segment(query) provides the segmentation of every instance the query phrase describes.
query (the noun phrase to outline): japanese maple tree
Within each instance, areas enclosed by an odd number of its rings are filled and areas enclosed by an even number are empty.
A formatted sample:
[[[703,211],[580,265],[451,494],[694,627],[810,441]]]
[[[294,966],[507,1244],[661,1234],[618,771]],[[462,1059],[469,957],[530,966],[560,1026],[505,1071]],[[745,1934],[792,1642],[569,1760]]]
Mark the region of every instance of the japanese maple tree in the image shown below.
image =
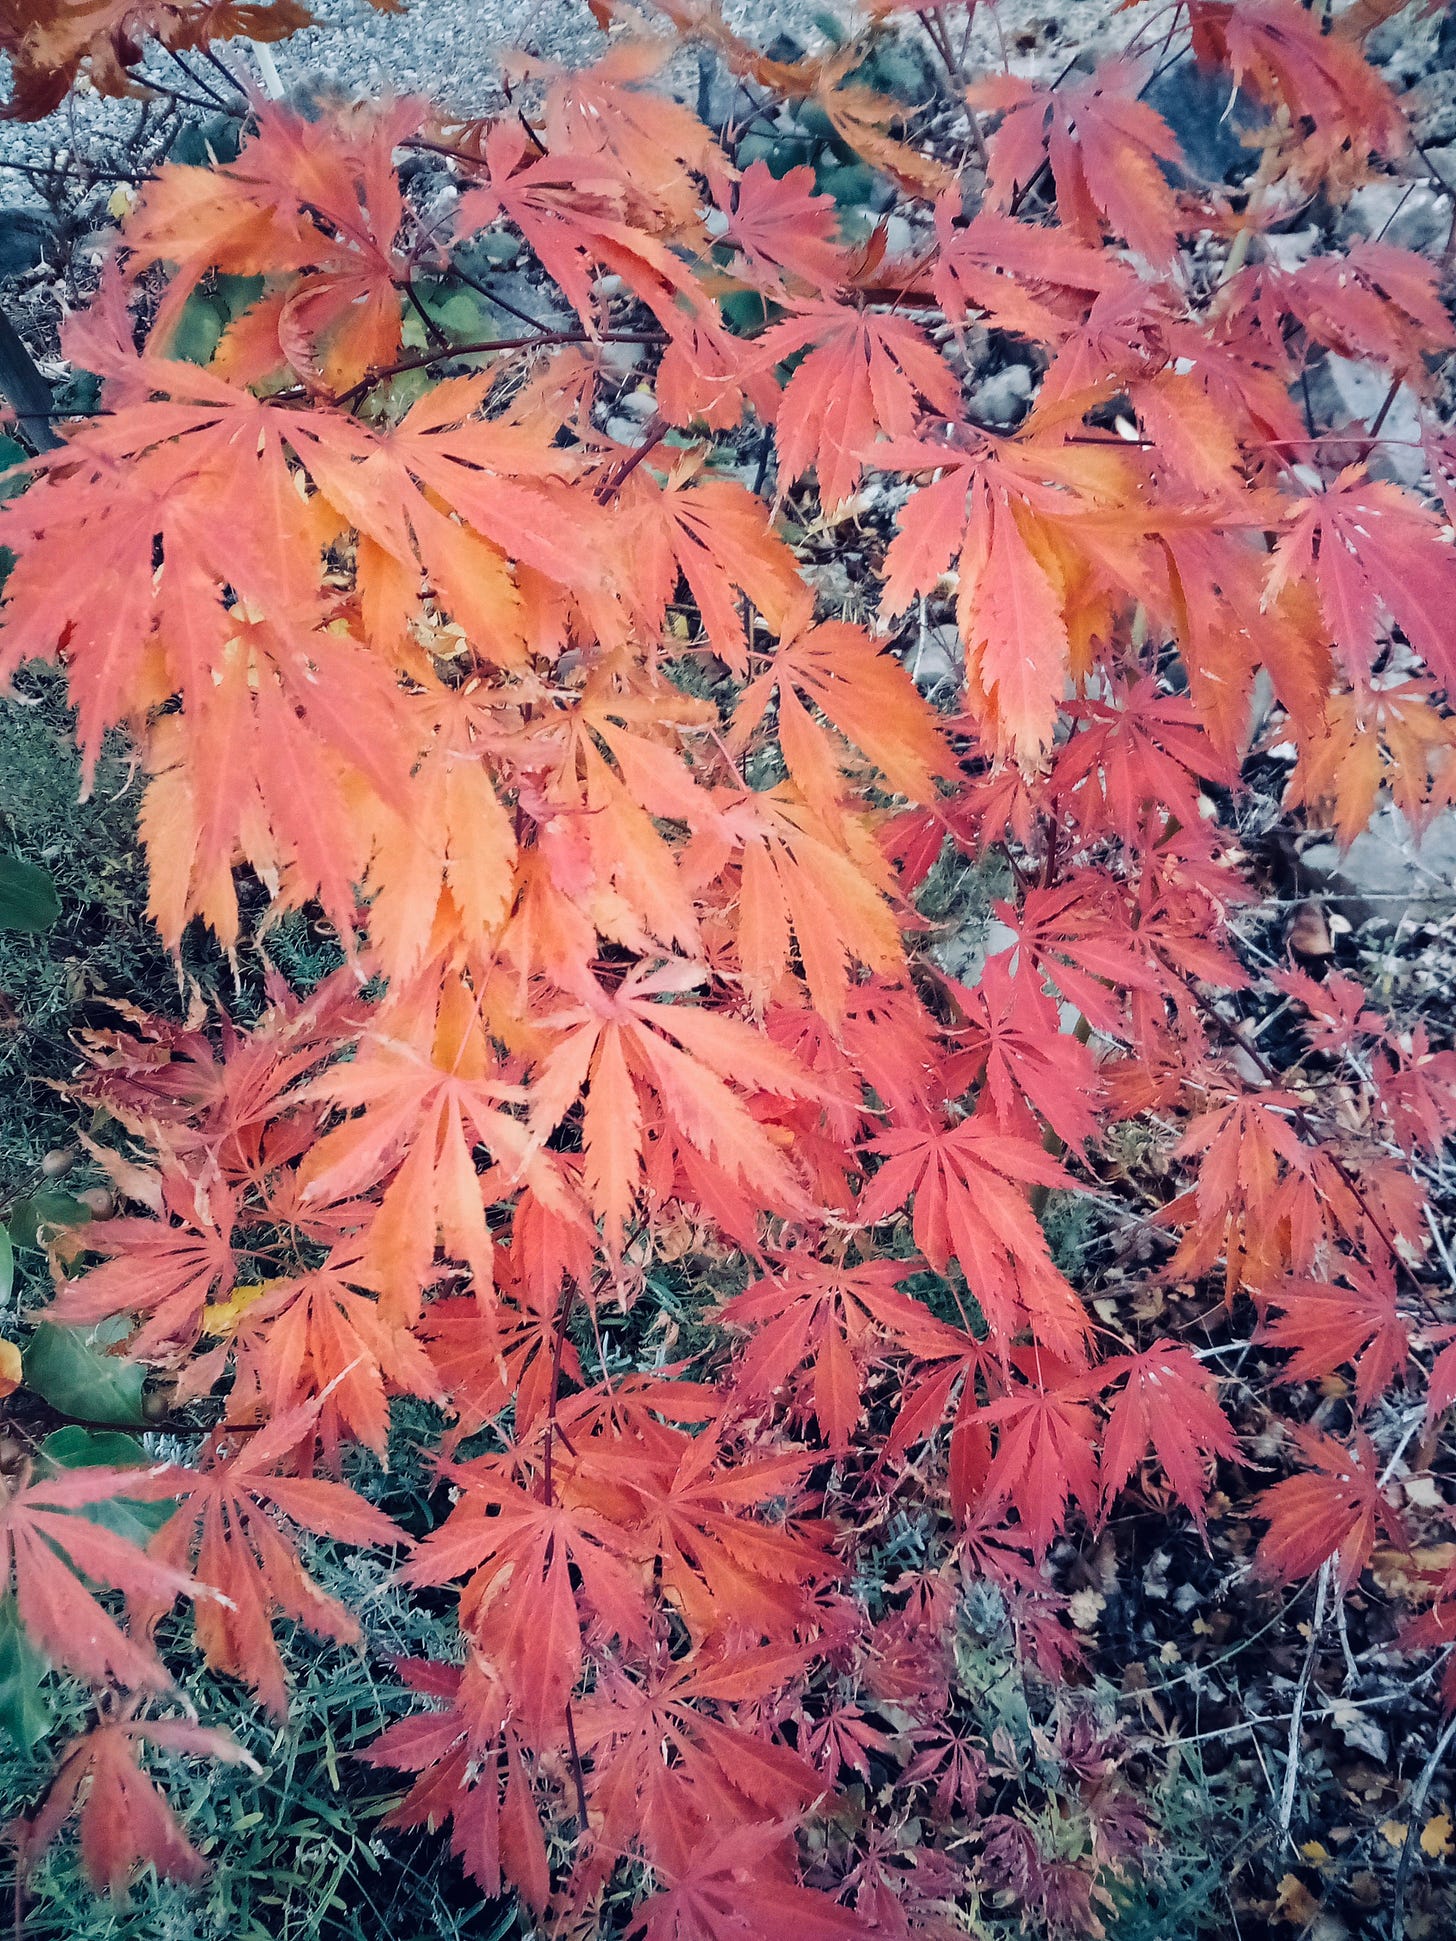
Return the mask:
[[[999,1888],[1052,1925],[1096,1929],[1095,1898],[1140,1840],[1109,1765],[1079,1752],[1086,1845],[1074,1865],[1006,1815],[977,1819],[982,1770],[946,1710],[947,1653],[972,1587],[990,1585],[1040,1670],[1064,1674],[1078,1653],[1056,1564],[1129,1493],[1207,1533],[1251,1452],[1227,1403],[1223,1346],[1243,1339],[1287,1360],[1268,1390],[1260,1519],[1257,1571],[1352,1589],[1379,1543],[1403,1544],[1393,1386],[1439,1427],[1456,1391],[1450,1294],[1432,1257],[1421,1167],[1456,1123],[1456,1055],[1386,1018],[1351,980],[1271,966],[1301,1042],[1276,1058],[1245,1025],[1244,999],[1271,976],[1238,947],[1251,867],[1236,816],[1249,762],[1287,744],[1289,804],[1352,839],[1387,789],[1416,825],[1456,799],[1450,440],[1434,407],[1437,363],[1456,346],[1436,264],[1379,240],[1293,266],[1267,243],[1292,211],[1410,163],[1402,111],[1352,34],[1287,0],[1196,1],[1122,24],[1116,54],[1048,82],[961,71],[953,6],[910,7],[947,63],[947,108],[927,123],[865,81],[857,44],[794,64],[764,58],[694,0],[669,0],[667,35],[624,12],[594,68],[536,70],[498,118],[464,122],[413,98],[304,116],[256,99],[236,161],[164,166],[141,190],[67,352],[103,389],[4,509],[0,672],[60,659],[88,772],[113,731],[136,753],[152,918],[174,951],[202,935],[251,963],[273,917],[307,907],[336,935],[342,967],[304,994],[274,977],[261,1021],[126,1019],[92,1035],[74,1096],[112,1131],[104,1156],[127,1207],[56,1250],[53,1325],[120,1324],[191,1430],[185,1462],[18,1481],[0,1511],[20,1619],[40,1653],[96,1687],[97,1714],[23,1838],[30,1853],[76,1808],[89,1873],[115,1887],[140,1858],[186,1880],[201,1863],[138,1761],[144,1747],[227,1757],[217,1734],[167,1716],[162,1620],[183,1597],[201,1657],[283,1711],[282,1617],[345,1644],[368,1622],[314,1581],[302,1532],[396,1551],[399,1582],[457,1602],[458,1651],[397,1668],[418,1702],[366,1755],[406,1777],[394,1824],[442,1826],[480,1887],[582,1933],[609,1903],[651,1941],[947,1932],[947,1908]],[[777,172],[655,86],[681,36],[707,46],[767,116],[813,113],[878,176],[893,212],[855,230],[806,165]],[[173,44],[297,23],[273,6],[13,9],[30,107],[149,28]],[[1172,38],[1263,106],[1256,173],[1238,194],[1199,184],[1144,92]],[[1115,1202],[1135,1147],[1164,1181],[1138,1279],[1095,1301],[1048,1239],[1047,1205]],[[1383,426],[1317,423],[1302,379],[1325,350],[1374,363],[1422,417],[1424,445],[1392,476]],[[439,1410],[432,1522],[402,1529],[358,1493],[359,1450],[385,1460],[404,1397]],[[976,869],[1002,899],[979,962],[952,954],[923,909],[927,881]],[[658,1263],[712,1258],[718,1295],[685,1328],[655,1304]],[[893,1509],[926,1531],[923,1558],[863,1595],[861,1570]],[[108,1496],[171,1505],[145,1548],[82,1514]],[[1015,423],[977,410],[988,355],[1027,374]],[[1413,1647],[1447,1641],[1456,1593],[1448,1573],[1412,1620]],[[232,313],[203,357],[184,332],[197,293],[223,289]],[[1335,1403],[1310,1429],[1294,1399],[1313,1380]],[[956,642],[950,668],[921,666],[929,630]]]

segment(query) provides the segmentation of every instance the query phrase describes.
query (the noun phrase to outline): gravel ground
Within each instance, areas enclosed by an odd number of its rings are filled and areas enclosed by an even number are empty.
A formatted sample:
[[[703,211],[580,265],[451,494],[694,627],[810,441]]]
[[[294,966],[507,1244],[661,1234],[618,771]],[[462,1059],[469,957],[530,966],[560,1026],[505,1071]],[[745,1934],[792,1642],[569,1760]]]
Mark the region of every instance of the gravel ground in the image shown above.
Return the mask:
[[[325,77],[351,93],[420,92],[450,107],[469,112],[484,112],[492,106],[495,66],[500,53],[517,48],[571,65],[587,62],[602,48],[603,38],[584,0],[413,0],[406,15],[379,12],[365,0],[316,0],[313,9],[323,24],[291,38],[276,49],[277,67],[286,86]],[[750,0],[724,9],[732,24],[751,38],[765,39],[782,30],[811,31],[812,14],[825,8],[797,0]]]
[[[485,113],[499,102],[493,84],[500,54],[517,48],[573,66],[591,60],[605,43],[584,0],[415,0],[404,12],[379,12],[365,0],[312,0],[319,25],[296,35],[272,49],[279,77],[287,89],[326,82],[351,95],[417,92],[464,113]],[[129,149],[142,110],[138,102],[76,95],[43,122],[0,124],[0,205],[29,202],[25,171],[44,166],[59,149],[101,160]],[[811,43],[818,38],[814,16],[848,14],[841,0],[732,0],[723,9],[732,26],[761,43],[786,30]],[[222,43],[221,52],[234,71],[261,78],[255,51],[246,42]],[[144,71],[159,84],[187,85],[164,56],[151,55]],[[207,75],[206,64],[194,59],[194,70]]]
[[[272,49],[280,79],[287,89],[325,82],[350,95],[416,92],[465,113],[487,113],[500,102],[493,86],[500,54],[518,48],[571,66],[591,60],[605,43],[584,0],[414,0],[403,12],[380,12],[366,0],[311,0],[319,24]],[[100,163],[133,155],[141,103],[79,94],[38,124],[0,123],[0,210],[34,201],[26,173],[44,167],[60,149]],[[1005,53],[1020,72],[1060,71],[1066,47],[1090,47],[1099,27],[1112,39],[1130,32],[1129,18],[1104,0],[1001,0],[992,24],[976,26],[981,60],[997,66]],[[824,44],[819,20],[854,18],[853,0],[723,0],[723,13],[733,27],[762,46],[787,32],[808,48]],[[236,41],[221,50],[234,70],[260,76],[255,49]],[[179,69],[154,52],[143,70],[158,84],[184,85]],[[644,16],[652,13],[651,0],[641,0]],[[207,74],[205,62],[193,60],[195,71]]]

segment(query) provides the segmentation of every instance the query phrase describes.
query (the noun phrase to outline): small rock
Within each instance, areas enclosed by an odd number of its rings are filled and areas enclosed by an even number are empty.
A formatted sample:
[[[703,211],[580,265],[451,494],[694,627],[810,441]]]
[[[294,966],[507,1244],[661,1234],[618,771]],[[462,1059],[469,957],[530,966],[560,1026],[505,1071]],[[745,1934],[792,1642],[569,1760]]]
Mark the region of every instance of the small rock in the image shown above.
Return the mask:
[[[55,237],[48,218],[33,209],[0,207],[0,279],[11,279],[33,269],[46,258]]]
[[[885,220],[885,254],[888,261],[894,261],[911,255],[915,247],[915,233],[907,218],[898,214],[891,214]]]
[[[1347,238],[1377,240],[1420,254],[1439,249],[1446,241],[1451,221],[1449,200],[1427,185],[1382,178],[1363,185],[1354,191],[1346,207],[1344,228]]]
[[[1187,167],[1166,170],[1176,186],[1240,182],[1255,172],[1259,153],[1242,142],[1242,134],[1260,127],[1265,119],[1256,105],[1240,90],[1230,88],[1227,77],[1201,69],[1192,59],[1180,61],[1155,79],[1144,95],[1145,101],[1164,119],[1180,143]]]
[[[1169,1583],[1167,1573],[1172,1558],[1166,1550],[1158,1549],[1143,1570],[1143,1588],[1145,1596],[1152,1600],[1163,1601],[1169,1597]]]
[[[963,652],[957,627],[941,625],[921,628],[904,653],[905,664],[913,679],[924,692],[934,692],[947,682],[959,682],[962,670]]]
[[[970,402],[970,415],[978,422],[989,425],[1004,426],[1016,423],[1025,415],[1033,390],[1032,372],[1026,364],[1009,364],[978,382]]]
[[[1097,1622],[1106,1606],[1106,1599],[1099,1593],[1090,1589],[1083,1589],[1074,1593],[1068,1600],[1068,1613],[1074,1626],[1081,1632],[1090,1632],[1095,1630]]]
[[[1263,251],[1281,270],[1290,271],[1298,268],[1314,254],[1323,240],[1323,232],[1318,225],[1312,224],[1297,231],[1267,232],[1260,241]]]
[[[1371,472],[1408,485],[1425,476],[1426,463],[1421,441],[1424,428],[1418,401],[1409,388],[1402,385],[1388,409],[1384,406],[1391,382],[1390,373],[1369,361],[1349,359],[1330,352],[1309,374],[1310,405],[1318,423],[1329,423],[1333,431],[1348,429],[1358,444],[1364,431],[1383,412],[1381,439],[1368,457]],[[1351,462],[1363,457],[1363,446],[1349,453]]]
[[[1378,920],[1382,926],[1429,919],[1442,920],[1451,917],[1456,876],[1456,812],[1447,811],[1436,817],[1419,840],[1394,805],[1383,804],[1343,857],[1333,842],[1312,845],[1303,850],[1302,863],[1313,874],[1327,876],[1347,898],[1344,907],[1349,915]],[[1369,899],[1363,912],[1360,899]]]
[[[1389,1744],[1388,1735],[1375,1718],[1363,1709],[1337,1700],[1330,1708],[1329,1716],[1330,1722],[1346,1743],[1355,1750],[1364,1752],[1381,1764],[1385,1763],[1389,1756]]]

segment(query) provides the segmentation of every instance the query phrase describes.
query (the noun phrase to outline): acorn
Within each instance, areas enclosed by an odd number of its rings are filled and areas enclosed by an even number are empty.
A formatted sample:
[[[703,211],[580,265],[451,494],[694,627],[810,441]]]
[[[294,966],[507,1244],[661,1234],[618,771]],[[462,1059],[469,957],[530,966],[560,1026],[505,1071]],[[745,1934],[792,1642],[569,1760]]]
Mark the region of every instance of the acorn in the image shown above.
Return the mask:
[[[79,1156],[74,1148],[56,1148],[44,1153],[40,1163],[40,1171],[45,1179],[52,1180],[62,1177],[72,1169]]]
[[[81,1189],[75,1196],[78,1203],[86,1207],[94,1220],[105,1220],[111,1218],[115,1211],[115,1203],[114,1196],[108,1188],[98,1186]]]

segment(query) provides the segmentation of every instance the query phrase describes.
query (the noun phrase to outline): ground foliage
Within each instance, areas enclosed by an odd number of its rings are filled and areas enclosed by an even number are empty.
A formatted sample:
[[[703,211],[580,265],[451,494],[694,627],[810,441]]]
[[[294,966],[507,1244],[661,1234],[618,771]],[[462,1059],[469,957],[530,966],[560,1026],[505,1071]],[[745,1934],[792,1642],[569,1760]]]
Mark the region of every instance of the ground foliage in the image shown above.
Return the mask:
[[[1399,104],[1359,43],[1392,9],[1195,3],[1130,26],[1119,56],[1034,84],[963,67],[960,12],[922,10],[938,86],[891,32],[805,59],[747,47],[713,14],[676,0],[651,24],[624,15],[594,70],[527,69],[498,118],[454,123],[416,100],[319,111],[253,100],[239,148],[164,166],[129,203],[117,249],[65,348],[101,393],[5,509],[0,664],[37,700],[35,659],[63,661],[86,782],[135,759],[151,919],[184,970],[184,1004],[77,1017],[89,1063],[68,1094],[108,1194],[11,1193],[22,1264],[49,1260],[55,1298],[29,1311],[5,1454],[4,1721],[38,1760],[14,1834],[41,1932],[76,1866],[116,1893],[144,1863],[244,1932],[222,1860],[339,1720],[335,1879],[314,1931],[352,1933],[381,1784],[403,1836],[443,1828],[472,1885],[416,1921],[647,1935],[1161,1931],[1432,1918],[1452,1840],[1435,1750],[1402,1785],[1382,1775],[1402,1709],[1447,1670],[1456,1588],[1443,1479],[1456,1361],[1450,1261],[1429,1192],[1456,1109],[1456,1052],[1334,962],[1329,930],[1270,926],[1256,800],[1353,838],[1387,792],[1417,827],[1453,801],[1451,446],[1443,409],[1446,266],[1374,236],[1292,259],[1278,242],[1313,201],[1336,210],[1376,175],[1416,172]],[[1243,90],[1258,132],[1239,188],[1197,182],[1144,91],[1191,39],[1193,57]],[[263,9],[75,7],[64,54],[21,22],[21,71],[121,85],[143,28],[204,41]],[[1331,354],[1375,366],[1389,386],[1369,423],[1322,415],[1311,377]],[[657,79],[685,38],[736,79],[731,117],[668,99]],[[1339,1776],[1343,1815],[1315,1776],[1337,1735],[1371,1761]],[[1259,1794],[1241,1739],[1272,1723],[1276,1770]],[[1196,1858],[1214,1811],[1241,1897]],[[1396,401],[1418,412],[1419,446],[1386,434]],[[1246,1677],[1244,1624],[1276,1636]]]

